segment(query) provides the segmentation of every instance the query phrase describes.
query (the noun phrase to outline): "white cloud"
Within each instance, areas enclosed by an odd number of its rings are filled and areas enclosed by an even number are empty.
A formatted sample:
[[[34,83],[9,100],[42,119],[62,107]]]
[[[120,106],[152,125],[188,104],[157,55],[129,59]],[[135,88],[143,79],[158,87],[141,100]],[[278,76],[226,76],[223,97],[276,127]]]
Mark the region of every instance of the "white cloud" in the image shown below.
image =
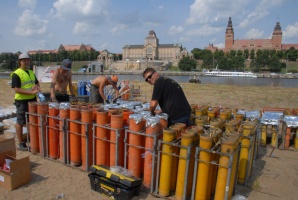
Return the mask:
[[[214,27],[212,27],[208,25],[205,25],[201,26],[201,27],[197,29],[193,29],[187,32],[187,35],[194,36],[210,36],[215,34],[218,33],[222,32],[222,28]]]
[[[79,19],[83,17],[91,17],[98,16],[104,14],[107,7],[108,0],[75,0],[77,1],[69,0],[57,0],[53,5],[55,13],[55,17],[56,16],[62,19],[71,19],[76,18],[74,19]]]
[[[104,43],[100,45],[100,49],[107,49],[108,46],[109,48],[109,44],[108,43]]]
[[[115,35],[121,34],[119,32],[126,29],[128,26],[125,24],[120,24],[116,25],[113,29],[112,27],[112,34]]]
[[[167,32],[169,35],[174,35],[178,33],[180,33],[184,31],[184,28],[181,26],[177,26],[173,25],[175,26],[171,26]]]
[[[15,32],[16,35],[21,36],[28,36],[41,35],[45,34],[47,29],[47,24],[48,22],[49,21],[40,19],[40,17],[36,15],[30,10],[25,10],[19,18],[14,32]]]
[[[249,39],[253,39],[262,38],[263,36],[264,31],[261,31],[257,29],[253,28],[251,29],[245,34],[244,38]]]
[[[244,28],[253,23],[254,22],[258,21],[260,19],[269,14],[270,13],[264,10],[262,11],[254,11],[248,14],[246,18],[241,22],[240,21],[239,27]]]
[[[37,1],[38,0],[19,0],[18,5],[19,7],[27,9],[34,9],[36,5]]]
[[[95,27],[88,23],[84,22],[77,22],[75,25],[74,30],[73,28],[73,33],[79,35],[94,35],[98,34],[98,32],[96,28],[97,27]]]
[[[188,19],[186,19],[186,23],[189,24],[203,24],[216,22],[222,20],[226,20],[231,16],[235,15],[235,13],[241,13],[243,9],[243,8],[249,3],[245,1],[233,0],[219,0],[221,1],[215,0],[195,0],[195,1],[190,7],[190,15]],[[227,10],[227,5],[229,6]]]
[[[256,4],[254,11],[253,9],[252,11],[248,10],[245,18],[239,23],[239,27],[244,28],[255,22],[256,22],[261,19],[270,14],[269,9],[270,11],[270,8],[279,6],[284,0],[262,0]]]
[[[283,32],[283,37],[288,38],[298,38],[298,22],[297,22],[292,25],[288,25],[284,31]]]

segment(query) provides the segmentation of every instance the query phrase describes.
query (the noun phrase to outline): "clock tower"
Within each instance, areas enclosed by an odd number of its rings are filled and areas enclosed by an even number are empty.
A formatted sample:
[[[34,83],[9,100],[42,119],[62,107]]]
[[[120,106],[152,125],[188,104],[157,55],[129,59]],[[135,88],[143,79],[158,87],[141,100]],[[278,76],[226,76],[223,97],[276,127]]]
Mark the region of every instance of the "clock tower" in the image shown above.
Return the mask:
[[[225,50],[229,51],[233,49],[234,39],[234,33],[232,24],[231,17],[229,17],[228,25],[226,29],[225,36]]]

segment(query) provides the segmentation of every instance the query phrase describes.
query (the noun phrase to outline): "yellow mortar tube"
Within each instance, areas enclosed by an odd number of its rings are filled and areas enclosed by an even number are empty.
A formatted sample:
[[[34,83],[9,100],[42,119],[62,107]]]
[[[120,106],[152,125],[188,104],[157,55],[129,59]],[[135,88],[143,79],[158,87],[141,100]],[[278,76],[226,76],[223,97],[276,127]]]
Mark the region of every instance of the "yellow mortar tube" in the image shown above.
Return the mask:
[[[243,130],[241,142],[241,146],[239,164],[238,179],[238,183],[242,185],[244,185],[246,173],[247,166],[248,160],[250,158],[248,158],[250,146],[250,140],[249,136],[250,136],[254,127],[251,123],[246,123],[244,124],[243,125]]]
[[[209,180],[212,180],[208,182],[208,185],[207,196],[210,196],[214,194],[215,190],[216,181],[217,175],[218,165],[213,164],[210,166],[209,175]],[[214,144],[215,144],[219,141],[222,136],[222,130],[218,128],[214,130],[210,130],[212,131],[212,139]],[[217,153],[212,153],[211,156],[212,161],[218,163],[219,159],[219,154]]]
[[[297,150],[298,150],[298,127],[296,130],[296,135],[294,139],[294,149]]]
[[[272,132],[271,139],[271,146],[276,147],[277,147],[278,137],[276,127],[272,126],[272,130],[271,128]]]
[[[172,158],[172,162],[171,166],[172,166],[171,176],[170,191],[175,191],[176,187],[177,176],[178,168],[179,157],[178,157],[180,151],[180,147],[178,146],[174,146],[173,149],[173,154],[178,156],[174,156]],[[179,125],[172,125],[168,128],[176,129],[175,138],[177,138],[177,136],[181,134],[182,130]]]
[[[169,144],[163,143],[162,148],[161,165],[159,183],[159,195],[163,196],[165,197],[170,195],[170,184],[171,180],[172,164],[172,160],[173,146]],[[168,128],[164,128],[166,129],[163,129],[163,141],[166,142],[171,142],[175,139],[176,131],[175,129]]]
[[[229,157],[229,156],[224,155],[220,155],[218,171],[218,174],[216,184],[215,196],[214,199],[218,200],[222,200],[226,197],[225,196],[226,189],[229,189],[229,186],[226,186],[227,179],[228,177]],[[234,151],[235,139],[231,138],[224,137],[222,140],[221,149],[221,153],[233,154]]]
[[[228,195],[228,199],[231,199],[235,185],[235,179],[237,171],[237,165],[239,153],[239,151],[236,151],[234,154],[232,167],[231,174],[229,189],[230,188]],[[241,140],[241,134],[238,132],[234,131],[230,134],[230,138],[234,139],[235,143],[234,144],[234,152],[237,149],[239,144]]]
[[[180,154],[178,168],[177,179],[175,196],[175,200],[182,200],[184,195],[184,185],[185,179],[189,178],[187,177],[185,177],[186,168],[187,158],[187,149],[181,147],[180,150]],[[181,146],[186,147],[191,146],[193,142],[194,138],[194,133],[192,132],[188,132],[184,134],[182,134],[181,141]],[[186,196],[190,196],[191,195],[187,193],[186,192]],[[188,185],[188,187],[191,187],[191,185]]]
[[[267,142],[266,143],[267,137],[267,126],[266,125],[262,125],[261,134],[261,144],[262,146],[266,146]]]
[[[208,176],[209,174],[210,165],[211,157],[211,153],[207,151],[201,150],[199,154],[199,158],[200,160],[198,165],[196,182],[196,186],[195,199],[198,200],[203,200],[211,198],[209,197],[211,196],[207,197],[208,181],[210,177]],[[200,141],[199,145],[201,149],[210,150],[212,146],[212,138],[211,138],[210,134],[202,134],[200,137]]]

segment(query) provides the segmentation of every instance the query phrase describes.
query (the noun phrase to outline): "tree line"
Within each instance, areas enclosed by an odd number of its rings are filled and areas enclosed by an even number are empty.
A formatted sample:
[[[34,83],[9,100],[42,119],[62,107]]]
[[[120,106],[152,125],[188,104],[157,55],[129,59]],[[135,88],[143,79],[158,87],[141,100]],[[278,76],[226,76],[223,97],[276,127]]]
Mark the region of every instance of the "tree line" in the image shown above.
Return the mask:
[[[193,55],[195,60],[200,60],[203,62],[201,68],[204,69],[211,70],[216,68],[221,70],[234,71],[247,71],[247,70],[255,72],[266,71],[275,72],[279,72],[286,67],[286,61],[297,61],[298,57],[298,50],[292,47],[286,51],[280,50],[281,51],[273,50],[257,50],[255,53],[255,49],[249,50],[232,50],[228,52],[224,52],[221,50],[217,50],[213,53],[212,51],[204,49],[194,48],[191,52]],[[197,62],[192,62],[189,57],[184,57],[186,58],[181,59],[178,66],[181,70],[188,71],[198,70],[197,66]]]
[[[41,51],[34,54],[30,55],[31,61],[31,65],[42,66],[44,62],[56,62],[58,66],[59,65],[60,65],[63,60],[64,59],[68,58],[73,61],[92,61],[97,60],[98,54],[99,56],[99,51],[92,50],[90,51],[77,51],[79,50],[70,51],[62,50],[57,53],[53,53],[51,52],[47,54]],[[18,57],[20,53],[20,52],[16,53],[1,53],[0,56],[0,68],[6,70],[13,70],[17,68],[18,68]],[[120,60],[122,59],[122,55],[114,54],[113,55],[115,60]]]
[[[193,55],[194,59],[190,59],[188,56],[181,59],[178,65],[179,69],[185,71],[191,71],[205,69],[210,70],[216,68],[216,67],[221,70],[236,71],[250,71],[257,72],[264,71],[279,72],[286,67],[286,61],[297,61],[298,57],[298,50],[293,47],[285,51],[267,50],[259,50],[255,52],[255,50],[232,50],[228,52],[224,52],[221,50],[217,50],[214,52],[204,49],[194,48],[191,52]],[[64,58],[68,58],[74,61],[93,61],[98,59],[99,51],[94,50],[90,51],[69,51],[63,50],[56,53],[49,53],[47,54],[40,52],[30,55],[32,61],[30,65],[42,66],[44,62],[56,62],[59,66]],[[0,54],[0,69],[9,70],[15,70],[18,66],[18,57],[20,53],[4,53]],[[122,60],[122,55],[112,53],[114,57],[114,60]],[[198,60],[202,61],[201,69],[198,69]]]

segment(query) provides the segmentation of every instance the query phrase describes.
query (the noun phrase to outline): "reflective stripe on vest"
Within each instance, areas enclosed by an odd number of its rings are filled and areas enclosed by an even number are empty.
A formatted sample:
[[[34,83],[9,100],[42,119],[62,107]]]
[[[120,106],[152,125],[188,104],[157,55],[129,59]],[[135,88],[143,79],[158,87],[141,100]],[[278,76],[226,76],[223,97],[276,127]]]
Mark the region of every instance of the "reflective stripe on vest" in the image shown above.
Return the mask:
[[[28,70],[29,74],[25,71],[19,68],[19,69],[15,70],[17,71],[12,72],[16,74],[20,77],[21,83],[21,89],[27,90],[31,90],[32,88],[35,84],[36,79],[35,78],[34,72],[32,70]],[[25,94],[15,93],[15,99],[18,100],[24,100],[31,99],[37,96],[35,95],[37,94]],[[12,77],[12,74],[11,75]]]

